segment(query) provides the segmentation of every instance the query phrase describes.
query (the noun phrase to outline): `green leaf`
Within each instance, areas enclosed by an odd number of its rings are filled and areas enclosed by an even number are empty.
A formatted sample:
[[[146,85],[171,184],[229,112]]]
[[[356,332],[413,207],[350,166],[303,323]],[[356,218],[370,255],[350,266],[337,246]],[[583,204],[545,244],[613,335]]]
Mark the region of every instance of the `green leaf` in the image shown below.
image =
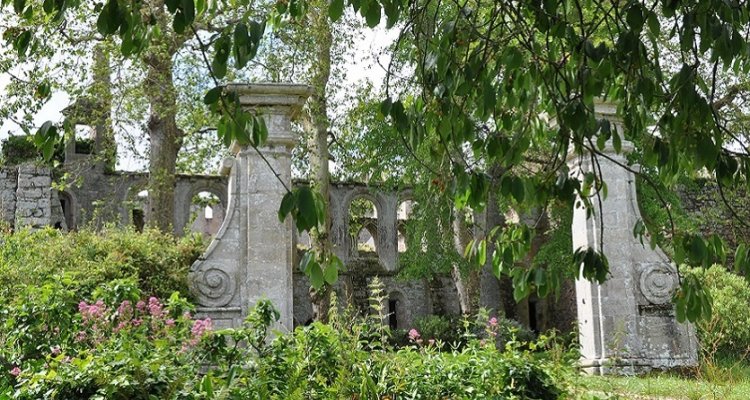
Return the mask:
[[[312,251],[309,251],[305,252],[300,261],[299,268],[303,273],[307,274],[308,266],[309,266],[311,261],[314,261],[314,254]]]
[[[487,260],[487,241],[482,239],[479,243],[478,260],[478,264],[481,266],[485,265]]]
[[[234,35],[233,47],[232,47],[236,65],[238,69],[244,68],[250,59],[249,54],[251,50],[251,42],[247,27],[244,23],[240,22],[235,26]]]
[[[510,183],[511,187],[510,187],[512,195],[518,203],[522,203],[525,197],[525,188],[524,183],[522,179],[515,176]]]
[[[504,265],[503,261],[502,254],[500,247],[496,244],[492,259],[492,265],[493,269],[492,270],[493,274],[496,278],[500,279],[501,276],[504,270]]]
[[[278,217],[280,222],[284,222],[287,216],[292,212],[296,205],[297,201],[295,192],[290,192],[286,193],[281,202],[278,213]]]
[[[380,103],[380,105],[379,109],[382,116],[386,117],[390,114],[393,103],[390,97],[388,97]]]
[[[702,265],[707,257],[707,250],[706,245],[702,238],[696,235],[686,237],[685,241],[687,254],[690,261],[693,265]]]
[[[31,31],[25,30],[16,38],[15,45],[19,58],[23,58],[25,55],[29,46],[32,36]]]
[[[370,1],[365,15],[366,23],[368,27],[373,28],[379,24],[381,19],[381,8],[380,4],[376,1]]]
[[[14,0],[13,4],[14,6],[14,11],[19,15],[21,15],[24,11],[26,7],[26,0]]]
[[[318,223],[316,206],[314,196],[309,187],[302,187],[298,189],[297,200],[297,205],[299,212],[299,216],[304,225],[305,230],[313,229]]]
[[[181,9],[184,16],[185,24],[188,26],[194,22],[195,16],[195,4],[194,0],[181,0]]]
[[[216,40],[214,47],[215,52],[212,64],[212,72],[217,79],[221,79],[226,76],[227,68],[227,63],[230,52],[231,40],[225,33]]]
[[[615,130],[612,135],[612,144],[614,149],[617,154],[621,153],[622,149],[622,142],[621,140],[620,133]]]
[[[339,20],[343,14],[344,8],[344,0],[332,0],[329,6],[328,11],[329,16],[331,20],[335,22]]]
[[[215,103],[220,99],[224,86],[216,86],[208,91],[205,95],[203,100],[205,105],[210,105]]]
[[[202,393],[208,396],[208,398],[212,398],[214,394],[213,385],[212,379],[210,374],[208,374],[203,377],[201,381],[201,389]]]
[[[338,276],[338,271],[339,273],[337,266],[333,263],[329,263],[326,267],[324,271],[324,281],[330,285],[332,285],[337,282]]]
[[[121,24],[121,19],[119,7],[117,0],[109,0],[105,6],[101,10],[97,20],[97,31],[104,36],[114,34],[118,30]]]
[[[308,265],[307,272],[309,278],[312,286],[316,289],[320,289],[323,285],[325,281],[324,275],[322,270],[318,262],[314,260],[310,260]]]

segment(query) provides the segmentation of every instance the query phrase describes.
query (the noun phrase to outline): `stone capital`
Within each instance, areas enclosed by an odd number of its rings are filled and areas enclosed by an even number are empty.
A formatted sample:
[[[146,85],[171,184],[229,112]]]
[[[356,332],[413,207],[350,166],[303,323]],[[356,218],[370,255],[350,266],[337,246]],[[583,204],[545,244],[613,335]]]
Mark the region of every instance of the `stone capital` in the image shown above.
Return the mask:
[[[291,128],[291,122],[299,113],[302,107],[314,90],[309,85],[278,83],[256,83],[252,84],[236,83],[231,83],[226,86],[228,91],[238,95],[242,107],[247,110],[259,112],[264,117],[268,131],[267,146],[284,146],[290,148],[294,146],[297,138]],[[235,144],[233,148],[235,155],[240,147]]]

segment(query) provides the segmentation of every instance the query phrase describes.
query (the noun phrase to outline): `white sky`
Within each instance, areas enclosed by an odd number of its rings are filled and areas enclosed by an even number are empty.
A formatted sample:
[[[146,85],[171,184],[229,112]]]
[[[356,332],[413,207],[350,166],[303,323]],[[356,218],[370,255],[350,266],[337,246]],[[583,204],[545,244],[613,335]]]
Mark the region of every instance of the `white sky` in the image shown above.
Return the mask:
[[[377,88],[382,84],[385,77],[385,70],[375,61],[383,49],[395,40],[397,33],[395,29],[387,30],[382,26],[371,29],[365,29],[364,38],[355,43],[354,59],[350,60],[351,64],[348,68],[346,80],[348,86],[354,87],[359,83],[369,79]],[[34,122],[37,127],[49,120],[56,122],[62,121],[63,117],[60,111],[71,103],[71,99],[66,93],[57,91],[53,93],[50,99],[39,112],[34,115]],[[131,171],[146,168],[142,161],[135,159],[132,155],[119,154],[117,169]],[[0,141],[12,134],[17,135],[23,134],[19,126],[10,120],[0,121]],[[0,72],[0,91],[4,91],[10,79],[8,75]],[[381,58],[380,65],[387,65],[388,60]]]

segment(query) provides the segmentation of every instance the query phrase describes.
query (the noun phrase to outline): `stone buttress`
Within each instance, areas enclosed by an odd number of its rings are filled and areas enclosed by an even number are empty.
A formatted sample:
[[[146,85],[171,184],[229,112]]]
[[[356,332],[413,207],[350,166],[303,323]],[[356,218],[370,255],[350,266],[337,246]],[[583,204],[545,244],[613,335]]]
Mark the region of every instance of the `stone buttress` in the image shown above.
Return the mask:
[[[594,208],[592,217],[587,219],[585,208],[575,207],[573,218],[573,249],[590,247],[605,254],[609,262],[610,273],[606,282],[602,285],[582,279],[576,280],[577,306],[581,352],[581,365],[586,372],[594,374],[632,374],[657,369],[693,366],[697,361],[697,342],[693,325],[677,323],[672,297],[679,283],[677,270],[660,248],[652,249],[644,239],[645,246],[633,234],[635,225],[641,218],[636,196],[635,175],[621,166],[627,164],[625,154],[633,150],[633,145],[623,139],[621,153],[616,153],[610,141],[594,166],[590,157],[569,159],[569,165],[574,175],[597,169],[607,186],[609,195],[602,197],[601,213],[597,205],[598,199],[593,199]],[[623,124],[616,116],[616,106],[599,102],[596,106],[597,118],[610,120],[614,133],[622,136]]]
[[[281,84],[232,84],[226,88],[237,93],[243,107],[262,114],[269,132],[266,143],[258,148],[260,154],[250,146],[233,146],[235,157],[225,160],[222,171],[229,174],[229,199],[223,224],[202,258],[193,264],[189,277],[191,288],[199,305],[197,312],[200,317],[210,317],[218,328],[239,326],[252,306],[262,299],[269,299],[281,313],[278,329],[290,332],[292,328],[293,298],[292,271],[293,267],[292,221],[279,222],[278,209],[286,190],[292,187],[291,172],[291,151],[297,140],[291,126],[291,120],[305,102],[310,93],[309,86]]]

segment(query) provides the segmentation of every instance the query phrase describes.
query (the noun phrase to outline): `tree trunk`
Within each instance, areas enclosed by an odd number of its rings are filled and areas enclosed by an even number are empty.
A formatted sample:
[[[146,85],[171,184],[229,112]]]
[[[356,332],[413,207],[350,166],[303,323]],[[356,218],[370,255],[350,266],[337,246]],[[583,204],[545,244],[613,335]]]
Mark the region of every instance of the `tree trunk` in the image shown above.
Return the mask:
[[[480,277],[481,269],[477,266],[471,265],[467,271],[461,271],[458,264],[454,264],[451,273],[458,295],[462,314],[467,315],[472,315],[476,313],[479,307],[480,283]],[[453,222],[454,243],[457,252],[462,255],[471,238],[471,234],[465,220],[463,211],[456,210]]]
[[[492,255],[495,251],[494,240],[487,243],[487,260],[482,270],[480,280],[480,306],[488,309],[491,315],[505,315],[505,308],[503,305],[502,293],[500,287],[501,281],[493,274]],[[499,182],[504,172],[504,168],[497,166],[493,166],[489,171],[491,183],[485,210],[481,215],[481,225],[475,234],[475,239],[485,239],[490,230],[497,226],[504,226],[506,222],[505,217],[500,211],[498,200],[498,196],[500,189]]]
[[[148,224],[165,232],[171,232],[174,216],[174,197],[176,166],[177,156],[181,146],[183,133],[177,126],[176,119],[177,106],[176,99],[176,91],[173,83],[172,66],[172,56],[166,52],[156,50],[146,56],[144,60],[147,66],[147,74],[144,88],[150,104],[150,114],[148,125],[150,144],[148,195],[148,208],[146,214]]]
[[[325,201],[326,209],[324,222],[318,228],[317,232],[310,232],[312,250],[326,259],[332,254],[330,235],[331,217],[328,209],[329,199],[329,152],[327,140],[330,122],[327,112],[327,87],[331,71],[332,28],[327,13],[327,2],[317,1],[312,4],[309,15],[311,19],[311,31],[315,44],[315,58],[312,68],[311,84],[315,91],[308,101],[308,107],[304,122],[305,128],[308,134],[308,142],[310,169],[310,184],[312,189],[318,191]],[[315,320],[326,321],[330,305],[330,286],[326,285],[318,290],[311,288],[310,292],[313,309],[313,316]]]

